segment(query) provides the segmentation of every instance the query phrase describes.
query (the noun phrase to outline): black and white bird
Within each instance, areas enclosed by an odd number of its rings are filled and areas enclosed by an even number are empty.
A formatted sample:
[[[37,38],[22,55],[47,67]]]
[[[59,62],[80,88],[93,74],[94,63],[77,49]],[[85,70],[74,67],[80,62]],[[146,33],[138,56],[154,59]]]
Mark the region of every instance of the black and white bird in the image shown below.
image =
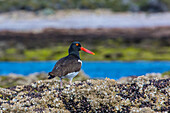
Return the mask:
[[[48,73],[49,78],[47,79],[51,79],[57,76],[58,77],[60,78],[60,87],[62,87],[62,80],[63,78],[67,78],[70,79],[70,86],[72,81],[72,80],[79,72],[81,70],[82,62],[79,55],[79,51],[82,50],[90,54],[94,55],[96,54],[81,46],[82,45],[78,42],[73,42],[70,47],[69,50],[69,55],[60,59],[55,65],[52,71]]]

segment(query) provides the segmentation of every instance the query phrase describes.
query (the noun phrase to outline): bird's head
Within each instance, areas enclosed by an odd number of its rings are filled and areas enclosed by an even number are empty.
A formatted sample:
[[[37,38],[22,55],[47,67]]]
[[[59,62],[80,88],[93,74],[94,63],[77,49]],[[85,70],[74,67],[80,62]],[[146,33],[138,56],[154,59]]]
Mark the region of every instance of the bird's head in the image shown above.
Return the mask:
[[[80,42],[73,42],[70,47],[69,50],[69,54],[76,54],[80,55],[78,54],[80,50],[84,51],[90,54],[94,55],[96,54],[87,49],[81,46]]]

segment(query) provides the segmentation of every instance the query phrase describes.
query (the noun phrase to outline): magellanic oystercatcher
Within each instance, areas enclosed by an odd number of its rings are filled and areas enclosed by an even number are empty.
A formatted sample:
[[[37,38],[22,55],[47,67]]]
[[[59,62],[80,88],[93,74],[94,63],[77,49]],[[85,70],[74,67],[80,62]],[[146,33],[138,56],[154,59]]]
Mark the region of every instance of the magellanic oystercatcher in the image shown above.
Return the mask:
[[[60,59],[55,65],[52,71],[48,73],[49,78],[47,79],[51,79],[57,76],[60,78],[60,87],[62,87],[62,79],[65,78],[66,78],[70,79],[70,85],[71,85],[72,80],[79,72],[81,68],[82,62],[79,55],[79,51],[82,50],[90,54],[94,55],[96,54],[83,47],[80,46],[82,45],[78,42],[73,42],[70,47],[69,50],[69,55]]]

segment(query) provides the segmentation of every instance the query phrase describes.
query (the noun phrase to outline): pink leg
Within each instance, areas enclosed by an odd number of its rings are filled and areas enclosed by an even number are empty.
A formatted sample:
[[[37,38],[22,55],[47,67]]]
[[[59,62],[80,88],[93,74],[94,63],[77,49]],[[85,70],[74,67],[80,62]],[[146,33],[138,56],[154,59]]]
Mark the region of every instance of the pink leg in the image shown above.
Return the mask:
[[[72,83],[72,79],[70,79],[70,86]]]
[[[60,88],[62,88],[62,78],[60,78]]]

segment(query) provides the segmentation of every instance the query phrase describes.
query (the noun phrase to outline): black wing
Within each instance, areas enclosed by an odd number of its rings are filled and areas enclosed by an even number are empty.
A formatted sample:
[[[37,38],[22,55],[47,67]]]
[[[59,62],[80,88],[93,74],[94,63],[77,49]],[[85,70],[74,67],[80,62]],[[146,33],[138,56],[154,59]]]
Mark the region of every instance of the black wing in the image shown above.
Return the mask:
[[[76,57],[72,55],[68,55],[68,56],[61,59],[56,63],[52,71],[50,72],[49,73],[49,77],[50,75],[49,79],[53,78],[57,76],[59,77],[67,75],[68,73],[80,71],[81,67],[81,63],[77,61],[80,60]]]

